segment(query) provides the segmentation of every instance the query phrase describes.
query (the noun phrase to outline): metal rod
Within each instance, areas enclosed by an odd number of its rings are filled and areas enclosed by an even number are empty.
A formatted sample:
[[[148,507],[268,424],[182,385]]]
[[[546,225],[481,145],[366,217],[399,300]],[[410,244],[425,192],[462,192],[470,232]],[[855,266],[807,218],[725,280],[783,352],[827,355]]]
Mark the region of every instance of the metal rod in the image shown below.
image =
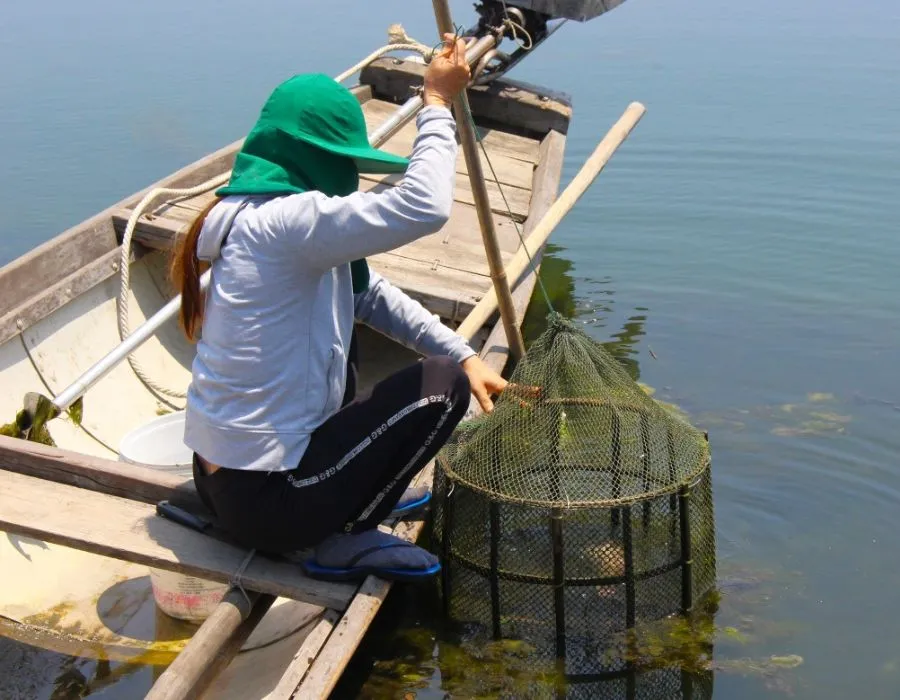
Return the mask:
[[[125,358],[156,333],[159,328],[177,315],[181,304],[181,296],[179,295],[172,299],[123,341],[99,361],[91,367],[53,400],[53,404],[62,411],[68,408],[91,387],[118,365]],[[209,285],[210,274],[208,270],[200,279],[201,291]]]
[[[501,639],[500,605],[499,574],[499,548],[500,528],[499,505],[496,501],[492,501],[489,506],[490,520],[490,589],[493,636],[495,640]]]
[[[683,486],[679,491],[678,497],[679,503],[679,512],[682,558],[682,612],[686,614],[690,613],[693,606],[692,583],[692,556],[690,522],[690,511],[689,500],[690,492],[687,486]]]
[[[453,496],[454,484],[444,475],[441,479],[443,498],[443,517],[441,539],[441,555],[443,563],[441,570],[442,587],[441,588],[442,606],[446,617],[450,617],[451,579],[449,568],[451,551],[450,535],[453,525]]]
[[[649,417],[647,413],[641,413],[641,438],[643,458],[642,473],[644,494],[650,491],[650,473],[653,461],[651,455],[650,429]],[[643,506],[643,523],[645,529],[649,527],[650,516],[651,512],[651,502],[649,499],[644,501]]]
[[[612,459],[611,463],[612,473],[612,497],[617,500],[621,494],[622,477],[621,448],[620,438],[621,432],[621,420],[618,412],[613,412],[612,417]],[[613,509],[611,516],[613,526],[618,526],[620,521],[620,509]]]
[[[372,134],[370,142],[373,147],[377,147],[386,141],[398,130],[408,122],[423,106],[423,101],[421,97],[417,95],[409,99],[389,118],[378,127]]]
[[[631,506],[623,508],[623,543],[626,607],[626,628],[631,629],[635,626],[636,612],[635,579],[633,553],[632,520]]]
[[[675,439],[671,428],[667,428],[667,445],[669,464],[669,475],[670,483],[674,484],[676,480],[676,462]],[[670,510],[673,514],[676,509],[676,496],[673,494],[670,498]]]
[[[490,202],[482,169],[475,130],[472,123],[467,94],[464,90],[454,101],[454,116],[468,171],[470,182],[494,289],[498,300],[498,305],[511,355],[517,362],[524,354],[524,342],[516,320],[515,309],[499,245]],[[432,0],[438,27],[440,34],[455,32],[447,0]]]
[[[563,534],[562,519],[562,511],[559,507],[551,510],[550,527],[554,581],[553,585],[556,634],[556,653],[557,659],[566,659],[565,579]]]
[[[536,47],[545,41],[565,24],[569,20],[563,19],[551,27],[548,22],[548,28],[543,37],[529,49],[521,48],[514,52],[508,61],[504,63],[498,72],[493,73],[475,78],[474,85],[484,85],[504,75],[510,71],[528,55],[532,53]]]

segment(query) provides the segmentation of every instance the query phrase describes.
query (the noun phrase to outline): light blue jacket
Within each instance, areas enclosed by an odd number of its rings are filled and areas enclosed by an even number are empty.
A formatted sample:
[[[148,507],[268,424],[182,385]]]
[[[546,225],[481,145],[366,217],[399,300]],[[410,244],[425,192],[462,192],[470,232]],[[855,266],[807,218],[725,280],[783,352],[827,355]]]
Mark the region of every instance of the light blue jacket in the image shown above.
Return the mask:
[[[475,353],[465,340],[372,269],[367,291],[353,295],[349,261],[386,252],[439,230],[450,219],[457,152],[454,121],[448,109],[428,106],[417,117],[418,134],[406,173],[400,184],[380,192],[357,192],[345,197],[328,197],[317,191],[274,198],[226,197],[208,215],[198,242],[198,257],[213,261],[211,281],[187,399],[185,438],[187,446],[215,465],[252,470],[279,471],[295,468],[304,454],[312,432],[340,408],[345,386],[347,356],[354,320],[361,321],[426,356],[448,355],[460,362]]]

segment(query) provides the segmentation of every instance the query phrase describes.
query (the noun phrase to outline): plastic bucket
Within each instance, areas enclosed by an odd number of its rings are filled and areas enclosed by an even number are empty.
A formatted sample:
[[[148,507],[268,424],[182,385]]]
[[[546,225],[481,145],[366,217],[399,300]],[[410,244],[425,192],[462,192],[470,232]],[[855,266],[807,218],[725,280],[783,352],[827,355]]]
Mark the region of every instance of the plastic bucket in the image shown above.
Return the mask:
[[[143,465],[166,472],[191,477],[193,453],[183,442],[184,426],[184,411],[164,415],[140,426],[124,436],[120,443],[119,452],[120,461]],[[163,612],[175,618],[200,623],[209,616],[227,591],[229,585],[158,569],[150,568],[151,584],[155,602]]]
[[[131,431],[122,438],[119,448],[119,457],[121,461],[149,466],[159,470],[190,477],[192,473],[193,452],[185,445],[183,439],[185,423],[185,411],[178,411],[161,416],[150,421]]]

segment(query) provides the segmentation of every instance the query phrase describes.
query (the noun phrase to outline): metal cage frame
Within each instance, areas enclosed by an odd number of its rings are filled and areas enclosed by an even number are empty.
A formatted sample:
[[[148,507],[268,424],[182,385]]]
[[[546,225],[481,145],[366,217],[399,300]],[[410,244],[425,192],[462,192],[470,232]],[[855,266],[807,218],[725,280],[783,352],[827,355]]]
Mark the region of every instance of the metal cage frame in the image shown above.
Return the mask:
[[[618,468],[620,453],[618,437],[614,429],[611,464],[584,466],[591,471],[613,471],[612,499],[569,507],[506,498],[455,475],[443,452],[436,459],[434,495],[435,508],[432,538],[443,559],[440,587],[445,614],[453,620],[451,605],[459,569],[487,580],[490,600],[490,620],[478,619],[495,640],[504,638],[502,586],[512,583],[549,587],[553,590],[552,618],[546,622],[554,628],[554,656],[568,681],[579,684],[619,678],[634,671],[631,663],[623,662],[614,667],[603,667],[584,673],[566,673],[568,646],[567,590],[594,587],[624,588],[624,619],[618,629],[632,630],[638,621],[657,620],[673,614],[690,614],[698,601],[715,587],[715,533],[712,499],[711,460],[708,456],[689,479],[673,484],[653,483],[648,464],[641,474],[630,473],[630,478],[641,479],[646,496],[620,495],[622,473]],[[614,575],[585,576],[566,572],[567,518],[577,511],[579,516],[608,521],[611,532],[622,547],[623,571]],[[501,543],[504,527],[516,522],[516,512],[535,511],[534,521],[543,520],[553,562],[546,575],[507,570],[501,564]],[[677,547],[664,562],[646,570],[636,564],[635,528],[649,536],[651,520],[671,528],[671,542],[677,541]],[[638,589],[674,571],[680,571],[680,599],[660,608],[663,614],[649,618],[638,616]],[[471,553],[484,553],[483,540],[469,549],[454,542],[456,512],[467,499],[478,513],[488,510],[483,536],[487,538],[487,560]],[[629,403],[617,404],[616,409],[638,413],[643,450],[649,455],[650,413],[647,408]],[[568,406],[610,406],[606,400],[572,398],[541,401],[543,408],[558,411]],[[711,565],[695,568],[695,544],[692,523],[709,523],[709,532],[700,546]],[[668,428],[668,476],[674,480],[676,475],[674,435]],[[560,438],[557,434],[550,455],[558,454]],[[686,691],[693,687],[689,677],[683,681]],[[669,581],[667,591],[675,588]],[[694,697],[692,689],[685,697]]]

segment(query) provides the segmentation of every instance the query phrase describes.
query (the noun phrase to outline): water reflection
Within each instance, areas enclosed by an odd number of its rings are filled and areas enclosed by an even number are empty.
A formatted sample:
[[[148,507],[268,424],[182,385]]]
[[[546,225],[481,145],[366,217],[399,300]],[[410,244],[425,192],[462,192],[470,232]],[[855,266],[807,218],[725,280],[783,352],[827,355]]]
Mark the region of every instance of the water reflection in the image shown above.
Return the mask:
[[[565,317],[580,322],[589,328],[600,329],[606,328],[613,313],[615,292],[612,278],[592,279],[577,279],[577,287],[585,290],[585,297],[576,297],[576,281],[571,274],[573,263],[564,256],[566,250],[559,245],[548,244],[541,263],[540,278],[546,297],[539,287],[535,290],[523,323],[523,334],[527,344],[538,337],[544,329],[546,317],[551,308]],[[636,307],[620,328],[609,336],[615,339],[600,342],[625,368],[636,382],[640,377],[637,346],[644,335],[648,309],[644,307]]]

